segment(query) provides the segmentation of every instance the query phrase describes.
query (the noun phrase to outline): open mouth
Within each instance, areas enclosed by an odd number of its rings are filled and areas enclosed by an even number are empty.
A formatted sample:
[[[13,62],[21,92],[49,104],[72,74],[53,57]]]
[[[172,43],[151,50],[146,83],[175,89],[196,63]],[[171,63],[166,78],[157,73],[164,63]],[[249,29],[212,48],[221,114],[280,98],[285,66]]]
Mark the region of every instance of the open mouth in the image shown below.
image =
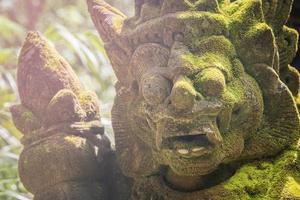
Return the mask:
[[[222,142],[222,138],[220,134],[219,129],[216,127],[212,126],[211,128],[202,129],[201,131],[194,131],[190,133],[186,134],[179,134],[175,136],[168,137],[163,139],[162,144],[162,148],[164,149],[171,150],[176,154],[181,157],[186,158],[191,158],[200,157],[208,154],[212,151],[213,147],[221,143]]]
[[[213,147],[213,143],[209,141],[208,137],[206,135],[202,134],[194,134],[196,135],[191,135],[177,136],[168,138],[163,141],[162,145],[165,149],[169,149],[174,151],[177,155],[187,158],[197,157],[202,156],[210,152],[211,148]]]

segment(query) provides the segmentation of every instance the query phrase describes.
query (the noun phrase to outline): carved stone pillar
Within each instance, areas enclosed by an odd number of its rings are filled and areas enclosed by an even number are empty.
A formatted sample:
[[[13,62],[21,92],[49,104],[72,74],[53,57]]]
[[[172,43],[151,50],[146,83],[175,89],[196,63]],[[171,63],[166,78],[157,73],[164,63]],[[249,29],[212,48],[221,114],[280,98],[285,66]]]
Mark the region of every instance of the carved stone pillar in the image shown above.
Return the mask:
[[[88,200],[103,199],[104,194],[100,182],[101,173],[102,171],[98,161],[105,149],[109,150],[109,142],[97,137],[104,133],[103,127],[100,122],[99,103],[95,93],[83,89],[75,74],[69,65],[46,40],[36,32],[30,32],[27,37],[20,54],[17,81],[21,101],[21,105],[12,106],[11,110],[14,122],[16,126],[24,135],[22,142],[24,149],[20,156],[19,165],[19,173],[21,180],[28,191],[34,194],[34,200]],[[96,149],[100,145],[103,149]]]

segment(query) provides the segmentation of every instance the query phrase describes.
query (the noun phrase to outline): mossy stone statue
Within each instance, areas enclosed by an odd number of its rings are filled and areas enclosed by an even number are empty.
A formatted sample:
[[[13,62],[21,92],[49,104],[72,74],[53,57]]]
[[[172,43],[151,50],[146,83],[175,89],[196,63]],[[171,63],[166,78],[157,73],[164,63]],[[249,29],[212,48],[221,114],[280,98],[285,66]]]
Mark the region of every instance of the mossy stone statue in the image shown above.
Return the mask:
[[[21,106],[12,108],[15,124],[25,135],[25,149],[20,161],[20,174],[25,187],[34,194],[36,199],[49,199],[166,200],[219,200],[258,199],[263,200],[300,199],[300,119],[298,109],[300,105],[300,74],[290,64],[297,50],[298,35],[294,30],[285,26],[293,0],[280,1],[272,0],[135,0],[135,16],[128,18],[119,11],[101,0],[87,0],[88,7],[95,25],[104,42],[107,53],[118,80],[115,87],[117,93],[112,111],[112,121],[115,137],[115,149],[111,148],[101,128],[95,95],[90,92],[84,92],[71,69],[53,50],[49,53],[47,41],[36,33],[29,34],[20,57],[18,78]],[[37,168],[42,168],[44,174],[35,178],[29,175]],[[50,163],[51,168],[41,167],[42,163]],[[68,173],[64,173],[62,166],[69,168]],[[43,184],[48,177],[50,185]],[[32,46],[40,50],[31,52]],[[53,131],[44,131],[60,126]],[[64,150],[54,150],[64,146]],[[72,145],[60,145],[65,142]],[[88,98],[81,98],[83,93]],[[84,104],[80,99],[87,99]],[[97,133],[103,136],[96,138]],[[63,193],[59,188],[65,188]]]

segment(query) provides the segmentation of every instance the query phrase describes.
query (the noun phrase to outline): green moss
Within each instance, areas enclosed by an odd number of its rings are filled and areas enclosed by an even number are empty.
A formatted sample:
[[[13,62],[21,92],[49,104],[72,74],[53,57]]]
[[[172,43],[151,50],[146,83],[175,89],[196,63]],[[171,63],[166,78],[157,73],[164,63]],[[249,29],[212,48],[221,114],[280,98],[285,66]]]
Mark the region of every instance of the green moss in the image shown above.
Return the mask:
[[[299,110],[300,108],[300,94],[299,92],[298,96],[295,97],[296,103],[298,107]]]
[[[297,50],[298,46],[298,34],[296,30],[284,26],[282,30],[281,34],[277,35],[276,37],[276,41],[279,49],[280,59],[280,69],[282,70],[288,66],[293,60],[296,55]]]
[[[297,69],[289,65],[286,65],[281,71],[280,75],[280,79],[287,85],[289,89],[295,97],[297,97],[300,91],[300,86],[299,88],[300,82],[300,74]]]
[[[215,68],[206,68],[208,69],[204,69],[201,73],[196,76],[195,81],[195,88],[202,92],[204,95],[209,96],[220,96],[223,92],[224,91],[226,86],[226,82],[225,78],[223,74],[219,69]]]
[[[29,111],[26,111],[22,113],[21,118],[28,119],[26,120],[32,121],[37,118],[33,115],[33,113]]]
[[[222,71],[226,77],[227,80],[231,80],[232,79],[231,64],[227,56],[221,54],[213,53],[205,53],[201,56],[189,54],[190,55],[182,55],[183,60],[184,60],[189,63],[190,63],[191,70],[196,72],[208,68],[213,67],[218,69]]]
[[[229,28],[228,27],[228,22],[226,18],[222,15],[213,13],[201,12],[186,12],[184,13],[180,13],[177,17],[185,22],[185,26],[186,26],[184,30],[185,42],[189,47],[190,50],[194,52],[195,51],[199,48],[198,43],[205,42],[209,37],[216,36],[223,37],[223,41],[220,41],[223,43],[224,39],[229,36],[228,32]],[[224,47],[227,47],[226,43],[225,45],[224,45],[216,43],[217,45],[214,46]],[[212,48],[214,47],[206,49],[214,49]]]
[[[299,198],[300,200],[300,176],[294,177],[289,176],[288,178],[287,176],[287,181],[282,193],[284,197],[290,198],[294,197],[295,198]]]
[[[40,120],[37,119],[37,118],[32,112],[22,105],[15,105],[10,108],[14,122],[15,126],[24,134],[30,134],[35,130],[39,129],[41,126]]]
[[[189,44],[189,48],[194,52],[197,52],[197,54],[210,53],[214,53],[218,52],[218,54],[225,55],[230,58],[236,55],[235,49],[231,41],[229,41],[226,37],[222,36],[212,36],[206,37],[208,36],[200,37],[196,36],[192,38],[192,42]]]
[[[87,116],[87,120],[98,119],[100,118],[100,116],[99,101],[97,96],[94,92],[90,91],[81,91],[81,92],[78,97],[80,105],[85,112],[86,112]]]
[[[271,26],[275,34],[276,35],[281,32],[282,28],[282,26],[286,23],[289,16],[290,10],[291,12],[292,4],[293,0],[277,1],[272,1],[262,0],[263,6],[263,10],[266,22]]]
[[[239,48],[238,54],[245,66],[256,63],[265,63],[272,67],[275,53],[275,38],[273,34],[272,29],[265,23],[256,23],[243,32],[237,33],[243,35],[236,35],[233,42],[238,50]]]
[[[299,189],[299,172],[294,168],[299,151],[287,151],[280,156],[276,158],[271,160],[257,161],[245,165],[240,168],[233,177],[228,180],[224,185],[225,188],[230,191],[241,194],[241,199],[259,199],[263,200],[272,199],[280,199],[281,197],[288,196],[293,199],[298,198],[300,190]]]
[[[245,33],[249,28],[255,24],[260,22],[264,22],[263,19],[262,6],[260,1],[258,0],[252,0],[248,1],[240,0],[234,4],[226,9],[225,12],[227,12],[228,16],[231,20],[229,25],[230,29],[231,30],[230,35],[235,37],[238,36],[236,39],[242,39],[243,33]]]
[[[263,162],[259,163],[249,164],[244,166],[225,184],[225,188],[229,190],[242,190],[245,194],[252,195],[258,195],[262,193],[265,193],[270,184],[268,181],[270,174],[270,172],[273,168],[272,164],[268,162]]]
[[[272,30],[265,24],[263,16],[261,1],[257,0],[251,0],[249,1],[238,1],[232,6],[228,8],[227,13],[230,20],[229,27],[230,31],[230,36],[231,40],[235,46],[238,51],[238,55],[244,64],[244,65],[248,64],[252,62],[260,63],[270,63],[270,57],[271,59],[271,66],[273,59],[274,55],[274,38],[272,34]]]

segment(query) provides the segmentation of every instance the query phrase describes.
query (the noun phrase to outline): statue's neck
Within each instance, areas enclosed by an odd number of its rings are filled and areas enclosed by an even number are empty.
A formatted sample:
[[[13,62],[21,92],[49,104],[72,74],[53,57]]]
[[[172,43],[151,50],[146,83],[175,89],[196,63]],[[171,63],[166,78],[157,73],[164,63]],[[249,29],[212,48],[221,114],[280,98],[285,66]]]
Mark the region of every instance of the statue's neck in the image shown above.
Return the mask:
[[[233,175],[236,169],[236,167],[232,166],[224,166],[219,168],[210,174],[205,175],[201,176],[182,176],[177,174],[172,170],[169,168],[165,171],[164,176],[164,178],[167,184],[168,185],[172,188],[176,190],[187,192],[195,191],[200,190],[211,187],[215,185],[219,184]]]
[[[165,175],[165,180],[168,184],[168,185],[174,189],[182,191],[193,191],[198,190],[204,187],[205,184],[207,179],[207,176],[181,176],[173,172],[173,170],[169,169],[168,169]]]

